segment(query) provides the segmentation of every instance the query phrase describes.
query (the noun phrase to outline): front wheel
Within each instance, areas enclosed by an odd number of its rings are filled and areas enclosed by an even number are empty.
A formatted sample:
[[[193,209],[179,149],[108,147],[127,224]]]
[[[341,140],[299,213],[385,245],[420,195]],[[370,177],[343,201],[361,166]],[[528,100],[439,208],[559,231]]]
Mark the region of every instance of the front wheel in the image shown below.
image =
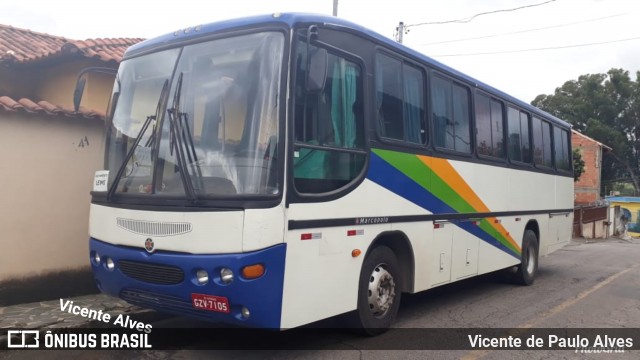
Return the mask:
[[[525,285],[531,285],[534,281],[538,266],[538,240],[535,234],[532,230],[526,230],[523,239],[521,257],[521,263],[517,268],[515,279],[518,284]]]
[[[396,257],[393,251],[384,245],[374,248],[364,261],[361,272],[359,282],[357,309],[354,315],[355,326],[365,334],[371,336],[377,335],[386,332],[395,319],[398,311],[401,297],[402,282]]]

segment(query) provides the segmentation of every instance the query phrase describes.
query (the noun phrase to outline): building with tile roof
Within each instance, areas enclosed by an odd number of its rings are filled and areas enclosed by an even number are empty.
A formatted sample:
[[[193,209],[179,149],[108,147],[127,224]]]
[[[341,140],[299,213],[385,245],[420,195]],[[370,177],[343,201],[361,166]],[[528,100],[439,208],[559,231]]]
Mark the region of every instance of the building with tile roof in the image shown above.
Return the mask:
[[[130,46],[143,40],[139,38],[98,39],[74,40],[0,24],[0,110],[55,115],[76,116],[88,118],[103,118],[109,90],[114,80],[108,76],[98,76],[94,83],[95,91],[88,91],[87,95],[95,98],[84,104],[77,113],[72,110],[71,96],[76,75],[79,70],[88,66],[117,67],[126,49]]]
[[[87,259],[88,217],[91,187],[95,171],[104,168],[104,116],[114,79],[113,75],[89,74],[79,112],[73,109],[73,93],[77,75],[84,67],[100,67],[117,68],[126,48],[142,40],[134,38],[74,40],[0,24],[0,151],[3,155],[0,170],[0,226],[3,231],[0,241],[0,306],[6,305],[3,301],[18,298],[22,301],[66,297],[96,290]]]

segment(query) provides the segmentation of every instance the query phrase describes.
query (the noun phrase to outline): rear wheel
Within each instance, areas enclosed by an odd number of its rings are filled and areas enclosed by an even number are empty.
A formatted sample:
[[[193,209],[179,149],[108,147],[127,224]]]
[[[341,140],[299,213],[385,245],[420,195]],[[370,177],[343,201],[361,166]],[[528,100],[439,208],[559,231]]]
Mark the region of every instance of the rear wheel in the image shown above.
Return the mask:
[[[386,332],[396,318],[400,302],[402,283],[396,256],[392,250],[385,246],[380,246],[373,249],[364,261],[360,276],[357,309],[354,315],[354,325],[363,333],[370,336],[377,335]]]
[[[535,234],[532,230],[526,230],[523,239],[521,257],[521,263],[517,268],[515,275],[515,281],[520,284],[525,285],[530,285],[534,282],[538,266],[538,240]]]

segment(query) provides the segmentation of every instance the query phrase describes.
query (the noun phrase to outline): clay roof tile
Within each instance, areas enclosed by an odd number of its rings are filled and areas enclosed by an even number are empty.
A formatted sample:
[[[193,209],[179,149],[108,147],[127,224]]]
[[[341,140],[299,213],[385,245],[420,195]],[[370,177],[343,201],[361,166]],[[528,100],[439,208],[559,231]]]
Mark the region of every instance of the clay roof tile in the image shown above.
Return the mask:
[[[17,101],[7,96],[0,96],[0,110],[33,113],[41,113],[49,115],[64,115],[70,117],[74,117],[98,119],[105,119],[105,113],[102,112],[81,107],[78,112],[68,107],[55,105],[43,100],[37,102],[31,99],[26,98],[22,98]]]
[[[108,62],[120,62],[127,47],[144,40],[140,38],[120,38],[73,40],[61,37],[0,24],[0,61],[10,61],[18,63],[27,63],[41,60],[66,53],[79,53],[85,56]]]
[[[106,62],[116,63],[120,62],[124,53],[128,47],[144,40],[140,38],[118,38],[74,40],[52,35],[0,24],[0,63],[27,64],[45,60],[51,57],[74,56],[79,55],[100,60]],[[0,110],[34,113],[42,113],[52,115],[63,115],[73,117],[104,119],[105,115],[103,112],[82,108],[77,112],[72,109],[50,103],[44,100],[37,101],[27,98],[14,99],[9,96],[0,96]]]

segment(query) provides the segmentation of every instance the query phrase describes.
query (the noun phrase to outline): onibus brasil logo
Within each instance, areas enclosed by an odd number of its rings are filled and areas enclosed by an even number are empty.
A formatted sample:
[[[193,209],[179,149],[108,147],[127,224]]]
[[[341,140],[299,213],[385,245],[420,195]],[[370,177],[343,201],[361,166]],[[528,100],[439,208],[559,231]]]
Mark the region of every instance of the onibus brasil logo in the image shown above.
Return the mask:
[[[7,348],[12,349],[74,349],[78,348],[99,349],[148,349],[152,348],[148,337],[152,329],[151,324],[147,324],[131,319],[129,315],[120,314],[111,323],[111,315],[102,311],[74,305],[73,301],[60,299],[60,311],[110,324],[117,325],[124,329],[133,330],[131,333],[119,331],[110,333],[108,329],[101,329],[99,333],[92,333],[85,329],[79,329],[75,332],[71,329],[45,330],[7,330]]]

